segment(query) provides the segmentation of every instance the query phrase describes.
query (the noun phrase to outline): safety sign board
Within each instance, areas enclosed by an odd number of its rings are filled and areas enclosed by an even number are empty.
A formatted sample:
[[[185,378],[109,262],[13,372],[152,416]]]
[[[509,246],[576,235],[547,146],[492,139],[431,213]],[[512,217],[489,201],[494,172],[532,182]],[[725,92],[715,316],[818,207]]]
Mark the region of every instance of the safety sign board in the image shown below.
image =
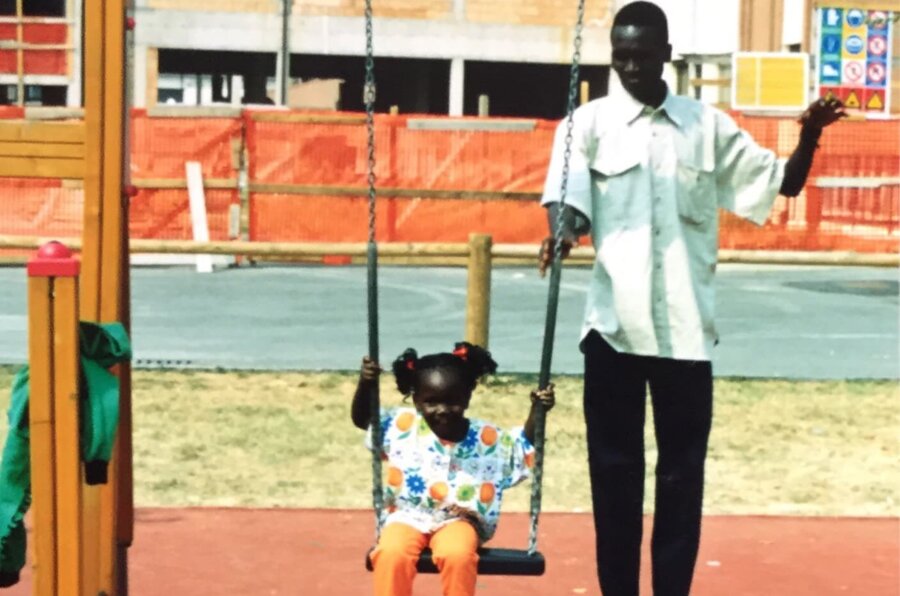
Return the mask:
[[[832,96],[841,99],[848,108],[873,113],[888,113],[890,108],[892,27],[896,14],[889,11],[855,8],[845,5],[819,8],[817,22],[818,44],[816,93],[818,97]]]

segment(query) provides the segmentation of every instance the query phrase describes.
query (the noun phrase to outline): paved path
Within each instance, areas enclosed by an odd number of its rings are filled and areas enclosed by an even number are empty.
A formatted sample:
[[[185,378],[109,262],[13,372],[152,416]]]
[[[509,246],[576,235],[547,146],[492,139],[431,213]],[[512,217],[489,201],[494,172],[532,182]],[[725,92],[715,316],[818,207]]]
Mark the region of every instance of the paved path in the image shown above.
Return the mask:
[[[133,334],[137,365],[149,366],[162,364],[251,369],[355,369],[366,348],[365,270],[360,267],[297,266],[244,268],[200,276],[188,268],[134,268],[133,273]],[[898,318],[898,273],[895,269],[856,268],[746,266],[721,266],[718,278],[718,326],[722,340],[714,355],[714,371],[719,376],[806,378],[900,378]],[[463,336],[466,281],[465,269],[383,267],[380,273],[382,359],[386,361],[410,345],[422,352],[445,350]],[[538,369],[547,285],[530,269],[496,268],[493,275],[490,347],[502,371],[534,372]],[[23,268],[0,268],[0,362],[19,363],[26,358],[26,280]],[[589,270],[568,268],[564,273],[553,370],[565,373],[581,373],[582,361],[576,346]]]
[[[363,558],[373,536],[373,515],[366,511],[211,509],[138,509],[134,545],[130,551],[129,593],[134,596],[370,596],[372,578],[364,569]],[[865,519],[706,516],[692,596],[900,596],[898,520],[885,518]],[[547,558],[547,574],[537,578],[479,577],[479,596],[599,596],[595,573],[592,523],[589,514],[542,514],[539,548]],[[492,544],[521,549],[527,538],[527,515],[506,513]],[[436,576],[419,576],[415,596],[440,594]],[[651,529],[648,518],[645,530],[645,563],[642,567],[642,595],[650,595],[648,543]],[[31,580],[28,568],[21,584],[3,592],[11,596],[29,596]]]

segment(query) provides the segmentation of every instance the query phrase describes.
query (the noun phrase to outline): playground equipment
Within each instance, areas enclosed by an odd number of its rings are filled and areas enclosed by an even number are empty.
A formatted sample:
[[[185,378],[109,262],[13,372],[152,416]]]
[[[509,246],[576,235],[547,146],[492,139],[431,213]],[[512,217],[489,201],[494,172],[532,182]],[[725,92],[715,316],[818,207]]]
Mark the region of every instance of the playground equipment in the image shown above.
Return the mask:
[[[78,440],[78,414],[65,406],[77,392],[77,320],[129,324],[129,294],[127,222],[126,37],[131,21],[126,18],[126,0],[84,0],[84,121],[65,122],[3,122],[0,127],[0,176],[81,179],[84,185],[84,221],[80,264],[62,266],[62,271],[44,269],[44,275],[32,275],[29,292],[30,334],[29,361],[38,383],[31,389],[35,405],[44,404],[37,435],[45,439],[40,445],[49,445],[47,433],[56,434],[56,450],[34,450],[34,595],[102,595],[127,595],[127,550],[133,539],[133,512],[131,452],[130,367],[124,363],[115,368],[120,384],[120,424],[106,485],[87,486],[71,443]],[[46,482],[56,461],[56,484]],[[41,271],[41,258],[33,260],[36,270]],[[50,327],[50,305],[55,319]]]
[[[580,53],[585,6],[585,0],[579,0],[574,40],[574,50],[568,91],[566,148],[561,191],[549,287],[544,336],[539,377],[539,389],[546,389],[550,383],[550,373],[561,276],[562,234],[571,150],[574,111],[577,106]],[[366,35],[366,72],[364,88],[367,119],[368,159],[368,200],[367,289],[369,357],[379,362],[379,348],[377,282],[376,200],[374,109],[375,91],[372,13],[371,0],[366,0],[365,9]],[[542,575],[545,570],[545,558],[537,549],[538,522],[541,508],[546,411],[540,406],[536,410],[534,435],[535,451],[530,509],[531,524],[527,549],[523,551],[510,549],[486,548],[479,549],[478,573],[489,575]],[[380,422],[381,416],[379,389],[374,383],[370,395],[372,451],[373,503],[376,519],[376,536],[380,535],[383,515],[382,469],[383,435]],[[424,549],[418,561],[417,568],[420,573],[437,573],[438,569],[432,558],[430,549]],[[473,275],[470,267],[469,297],[480,288],[489,287],[489,283]],[[487,332],[485,323],[480,340],[481,345],[486,346]],[[366,569],[373,570],[369,551],[366,556]],[[487,309],[480,318],[486,322]]]

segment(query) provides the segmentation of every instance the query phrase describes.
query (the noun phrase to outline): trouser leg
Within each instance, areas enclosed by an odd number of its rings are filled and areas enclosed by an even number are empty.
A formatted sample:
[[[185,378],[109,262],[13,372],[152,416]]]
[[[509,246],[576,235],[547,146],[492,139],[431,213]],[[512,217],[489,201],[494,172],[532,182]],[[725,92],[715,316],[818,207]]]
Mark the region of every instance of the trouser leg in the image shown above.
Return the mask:
[[[468,522],[458,521],[443,527],[432,535],[430,545],[432,552],[432,557],[439,570],[443,592],[443,596],[473,596],[475,592],[477,577],[479,539],[475,530]]]
[[[658,455],[654,522],[651,546],[654,594],[658,596],[685,596],[689,595],[699,544],[704,482],[704,466],[712,417],[713,386],[710,362],[680,361],[655,358],[649,381],[652,398]]]
[[[595,332],[591,332],[582,345],[585,356],[584,405],[596,541],[597,566],[600,584],[604,596],[638,596],[645,465],[643,431],[645,418],[646,382],[640,357],[616,352]]]
[[[374,571],[374,596],[412,596],[413,581],[416,575],[416,566],[422,550],[427,543],[428,537],[409,525],[399,523],[390,523],[383,528],[378,544],[370,556]]]

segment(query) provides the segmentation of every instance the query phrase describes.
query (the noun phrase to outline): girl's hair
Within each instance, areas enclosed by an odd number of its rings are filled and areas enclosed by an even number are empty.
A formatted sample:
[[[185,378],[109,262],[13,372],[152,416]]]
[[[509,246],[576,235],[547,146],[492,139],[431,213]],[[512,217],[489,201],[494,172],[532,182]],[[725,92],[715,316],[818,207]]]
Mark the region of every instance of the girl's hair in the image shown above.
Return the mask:
[[[424,372],[439,369],[447,371],[457,376],[471,392],[482,377],[495,372],[498,364],[492,359],[490,352],[479,346],[464,342],[455,343],[455,348],[452,353],[441,353],[426,355],[419,358],[416,351],[409,347],[393,362],[392,366],[398,389],[404,395],[411,395],[418,385],[420,375]]]

